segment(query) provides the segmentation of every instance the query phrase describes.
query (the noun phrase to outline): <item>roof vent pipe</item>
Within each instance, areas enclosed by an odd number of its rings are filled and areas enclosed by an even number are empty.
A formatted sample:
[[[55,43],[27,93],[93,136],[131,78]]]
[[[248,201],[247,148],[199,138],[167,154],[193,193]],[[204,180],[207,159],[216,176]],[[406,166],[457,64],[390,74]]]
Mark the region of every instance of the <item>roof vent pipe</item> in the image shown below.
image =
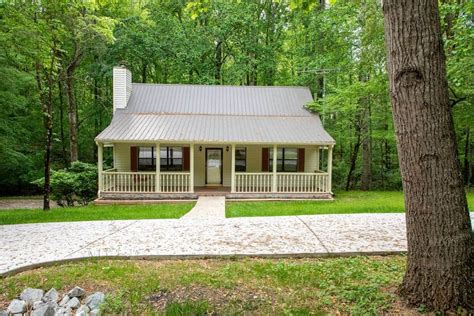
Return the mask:
[[[126,67],[122,65],[123,66],[117,66],[113,68],[113,112],[115,113],[116,109],[122,109],[126,107],[131,95],[132,89],[132,76],[130,71]]]

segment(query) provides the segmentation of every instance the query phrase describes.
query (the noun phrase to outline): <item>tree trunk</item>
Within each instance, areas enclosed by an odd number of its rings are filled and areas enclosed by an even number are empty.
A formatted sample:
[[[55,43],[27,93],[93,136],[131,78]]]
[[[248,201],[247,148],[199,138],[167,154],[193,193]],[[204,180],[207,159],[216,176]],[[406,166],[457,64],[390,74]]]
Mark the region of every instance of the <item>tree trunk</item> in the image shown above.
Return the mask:
[[[52,74],[50,73],[47,78],[48,86],[48,92],[45,91],[42,83],[41,74],[43,70],[43,65],[37,61],[35,66],[37,87],[39,92],[40,100],[43,116],[43,122],[45,130],[45,141],[44,146],[45,150],[44,155],[44,176],[43,199],[43,210],[48,211],[50,208],[50,177],[51,173],[50,169],[52,142],[53,129],[52,108]]]
[[[64,107],[63,94],[64,88],[62,83],[62,79],[58,80],[58,87],[59,101],[60,117],[59,116],[60,123],[60,133],[61,141],[62,157],[64,164],[65,168],[68,164],[68,160],[66,146],[66,142],[64,130]]]
[[[215,68],[215,83],[218,84],[222,84],[222,77],[221,72],[223,61],[222,62],[223,57],[223,53],[222,51],[223,49],[221,40],[217,39],[216,41],[215,52],[215,62],[214,60]]]
[[[141,71],[142,83],[146,83],[147,81],[147,65],[146,61],[142,61],[142,67]]]
[[[66,70],[66,87],[68,99],[68,113],[69,127],[70,149],[70,159],[71,163],[78,160],[78,151],[77,128],[77,106],[75,97],[74,92],[74,74],[76,66],[76,63],[71,63]]]
[[[370,119],[370,105],[366,105],[364,111],[361,135],[363,135],[362,146],[362,165],[361,186],[361,190],[366,191],[370,190],[372,180],[371,163],[371,142]],[[367,98],[364,102],[368,102]]]
[[[356,144],[355,142],[354,148],[350,157],[350,167],[347,178],[346,185],[346,191],[349,191],[351,182],[352,180],[353,173],[355,169],[357,160],[357,158],[360,146],[360,134],[358,131],[357,137]]]
[[[318,100],[322,99],[324,97],[325,91],[325,81],[324,74],[318,74],[317,77],[317,84],[316,95]]]
[[[387,48],[391,98],[402,179],[405,195],[408,250],[407,270],[399,291],[410,305],[417,306],[423,304],[429,308],[440,310],[446,310],[461,306],[473,309],[474,299],[474,286],[473,271],[474,263],[473,238],[460,164],[457,157],[455,131],[449,102],[444,53],[442,44],[437,0],[385,0],[384,5],[385,29],[385,37]]]

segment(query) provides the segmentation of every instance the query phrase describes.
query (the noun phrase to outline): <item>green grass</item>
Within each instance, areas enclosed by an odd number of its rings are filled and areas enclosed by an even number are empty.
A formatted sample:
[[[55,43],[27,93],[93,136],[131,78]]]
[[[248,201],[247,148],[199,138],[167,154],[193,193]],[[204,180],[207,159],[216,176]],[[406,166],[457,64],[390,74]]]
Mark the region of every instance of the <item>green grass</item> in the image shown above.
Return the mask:
[[[336,192],[334,201],[267,201],[257,202],[253,201],[245,202],[230,202],[226,204],[226,217],[267,216],[300,215],[327,214],[373,213],[389,213],[404,212],[404,201],[403,192],[393,191],[372,191],[368,192],[358,191],[340,192]],[[474,191],[469,191],[467,194],[469,207],[474,205]]]
[[[63,264],[29,271],[12,276],[0,279],[0,309],[5,308],[9,301],[18,295],[26,287],[47,289],[54,287],[62,294],[75,285],[83,287],[88,293],[99,290],[105,292],[107,296],[103,311],[107,314],[161,314],[170,315],[239,314],[316,315],[333,314],[374,315],[386,312],[396,312],[400,304],[394,292],[404,273],[406,257],[401,256],[370,257],[287,259],[237,259],[187,260],[157,261],[89,260]]]
[[[90,205],[82,207],[54,208],[49,211],[37,210],[0,210],[0,225],[47,222],[82,221],[105,220],[117,220],[148,219],[179,218],[188,212],[194,205],[194,203],[161,203],[157,204],[125,205]]]

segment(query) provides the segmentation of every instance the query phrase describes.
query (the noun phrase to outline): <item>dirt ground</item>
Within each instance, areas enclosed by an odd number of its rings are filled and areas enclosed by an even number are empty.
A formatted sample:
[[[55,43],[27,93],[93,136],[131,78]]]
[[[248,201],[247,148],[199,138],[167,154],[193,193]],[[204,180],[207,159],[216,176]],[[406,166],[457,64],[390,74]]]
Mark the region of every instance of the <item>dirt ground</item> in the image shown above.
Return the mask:
[[[43,205],[43,201],[41,196],[36,197],[18,198],[0,198],[0,210],[23,209],[41,209]],[[50,201],[50,207],[57,207],[57,205],[54,201]]]

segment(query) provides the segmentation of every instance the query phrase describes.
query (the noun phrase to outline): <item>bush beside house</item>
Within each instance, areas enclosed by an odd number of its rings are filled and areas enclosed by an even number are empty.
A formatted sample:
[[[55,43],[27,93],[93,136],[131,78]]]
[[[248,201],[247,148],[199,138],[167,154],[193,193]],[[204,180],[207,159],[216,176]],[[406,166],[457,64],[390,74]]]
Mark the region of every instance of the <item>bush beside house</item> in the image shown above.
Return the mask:
[[[60,170],[52,171],[51,178],[51,198],[60,206],[73,206],[77,203],[83,205],[85,205],[94,200],[97,194],[97,185],[98,175],[96,165],[77,161],[72,163],[70,167]],[[39,185],[43,185],[45,179],[43,178],[34,182]]]

